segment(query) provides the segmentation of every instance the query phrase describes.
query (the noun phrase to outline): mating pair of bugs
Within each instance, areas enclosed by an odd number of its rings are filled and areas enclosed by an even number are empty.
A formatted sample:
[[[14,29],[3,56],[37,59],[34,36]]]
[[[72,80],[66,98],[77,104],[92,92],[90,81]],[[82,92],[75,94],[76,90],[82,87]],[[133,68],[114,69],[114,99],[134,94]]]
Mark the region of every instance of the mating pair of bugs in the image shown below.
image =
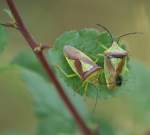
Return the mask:
[[[105,79],[108,89],[114,89],[117,87],[122,85],[123,79],[124,74],[128,71],[127,64],[128,52],[119,45],[119,41],[121,37],[131,34],[136,34],[139,32],[128,33],[120,36],[116,39],[113,38],[109,30],[105,27],[99,24],[96,24],[106,30],[111,38],[112,42],[111,43],[111,47],[106,49],[103,53],[104,54],[97,54],[97,57],[104,57],[104,65],[99,65],[97,64],[97,60],[95,61],[81,51],[69,45],[65,45],[64,48],[64,55],[69,65],[75,74],[70,75],[66,75],[69,77],[73,77],[77,75],[83,82],[83,86],[86,94],[87,88],[89,83],[94,84],[92,85],[97,86],[98,83],[101,84],[101,82],[99,78],[102,73],[106,74],[105,75]],[[65,74],[66,74],[61,68],[60,66],[59,69]]]

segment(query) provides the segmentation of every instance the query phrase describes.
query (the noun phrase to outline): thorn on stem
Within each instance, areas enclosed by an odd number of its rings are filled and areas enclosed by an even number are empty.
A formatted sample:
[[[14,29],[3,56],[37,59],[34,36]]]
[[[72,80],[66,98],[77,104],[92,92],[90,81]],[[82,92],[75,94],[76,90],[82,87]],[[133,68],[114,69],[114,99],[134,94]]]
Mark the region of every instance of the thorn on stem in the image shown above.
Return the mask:
[[[3,25],[1,26],[12,28],[19,29],[16,24],[17,23],[0,23],[0,25]]]
[[[33,51],[37,53],[38,53],[46,49],[47,49],[51,48],[47,45],[44,45],[40,44],[40,45],[34,48]]]

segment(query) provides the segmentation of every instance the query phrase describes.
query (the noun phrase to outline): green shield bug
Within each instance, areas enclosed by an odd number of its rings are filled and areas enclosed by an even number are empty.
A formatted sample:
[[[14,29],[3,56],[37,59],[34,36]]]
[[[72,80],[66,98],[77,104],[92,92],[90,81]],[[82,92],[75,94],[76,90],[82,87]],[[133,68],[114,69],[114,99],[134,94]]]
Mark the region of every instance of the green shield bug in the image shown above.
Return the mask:
[[[100,74],[102,70],[102,67],[98,65],[89,57],[81,51],[72,46],[68,45],[65,45],[64,48],[64,54],[65,58],[67,61],[72,70],[75,74],[75,75],[68,75],[59,67],[60,70],[68,77],[72,77],[76,75],[80,78],[83,82],[82,87],[83,85],[85,93],[86,95],[87,88],[89,83],[90,83],[96,86],[97,85],[99,81],[98,80]]]
[[[111,43],[111,47],[107,48],[104,49],[106,49],[103,54],[98,54],[101,56],[103,55],[104,57],[104,70],[105,78],[107,86],[109,89],[113,89],[117,87],[122,85],[124,74],[125,76],[125,72],[126,74],[128,70],[127,65],[128,52],[120,46],[119,42],[120,38],[131,34],[142,34],[138,32],[128,33],[120,36],[115,39],[113,38],[111,33],[105,26],[98,24],[96,24],[100,27],[101,27],[106,30],[111,38],[112,42]]]

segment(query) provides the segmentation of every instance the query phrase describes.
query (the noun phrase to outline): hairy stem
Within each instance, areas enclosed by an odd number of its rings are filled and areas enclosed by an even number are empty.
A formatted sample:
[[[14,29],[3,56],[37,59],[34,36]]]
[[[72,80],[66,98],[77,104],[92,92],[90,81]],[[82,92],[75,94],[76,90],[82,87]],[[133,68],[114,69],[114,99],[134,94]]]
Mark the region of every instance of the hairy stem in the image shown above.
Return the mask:
[[[65,104],[77,123],[81,130],[84,135],[96,135],[92,132],[93,131],[89,129],[84,121],[81,117],[77,110],[68,97],[65,92],[64,89],[60,83],[52,70],[50,65],[48,63],[42,50],[37,52],[33,50],[35,50],[35,48],[39,47],[40,44],[36,42],[36,41],[32,36],[28,30],[21,17],[18,10],[17,9],[15,2],[12,0],[6,0],[6,1],[13,16],[16,22],[17,27],[20,32],[28,43],[28,44],[32,49],[35,54],[43,66],[43,67],[47,73],[47,74],[55,87],[62,100]]]

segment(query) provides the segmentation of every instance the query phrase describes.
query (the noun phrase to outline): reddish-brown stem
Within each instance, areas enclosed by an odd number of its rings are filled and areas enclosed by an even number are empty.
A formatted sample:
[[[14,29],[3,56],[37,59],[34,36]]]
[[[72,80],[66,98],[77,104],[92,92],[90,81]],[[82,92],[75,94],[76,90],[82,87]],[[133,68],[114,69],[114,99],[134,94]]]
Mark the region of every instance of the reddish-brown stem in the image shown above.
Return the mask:
[[[94,133],[89,129],[84,121],[79,114],[75,107],[70,100],[66,94],[63,87],[62,87],[60,83],[56,77],[50,66],[47,61],[44,54],[43,55],[43,51],[42,50],[37,52],[33,51],[36,55],[39,60],[43,66],[43,67],[47,73],[50,79],[56,88],[57,91],[63,101],[74,118],[75,119],[77,123],[84,135],[94,135]],[[40,45],[36,42],[31,35],[26,26],[22,20],[22,19],[16,7],[16,5],[14,1],[12,0],[6,0],[7,3],[16,21],[16,26],[17,24],[18,29],[28,43],[29,45],[32,49],[33,50]]]

